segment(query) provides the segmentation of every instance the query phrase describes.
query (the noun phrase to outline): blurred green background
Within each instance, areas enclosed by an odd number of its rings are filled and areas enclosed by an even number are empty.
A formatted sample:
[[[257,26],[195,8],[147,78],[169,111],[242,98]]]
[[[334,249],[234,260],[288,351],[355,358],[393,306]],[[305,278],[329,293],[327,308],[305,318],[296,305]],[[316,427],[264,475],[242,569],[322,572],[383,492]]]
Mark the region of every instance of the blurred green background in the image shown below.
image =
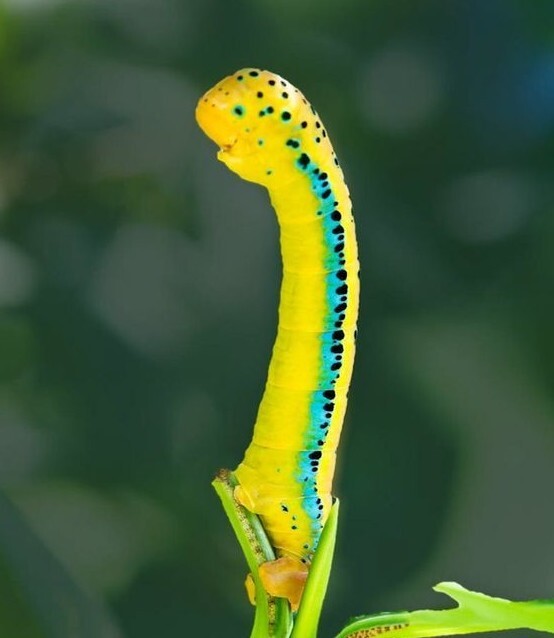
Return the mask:
[[[335,487],[343,504],[336,562],[324,618],[324,637],[333,635],[350,614],[445,604],[429,587],[440,580],[457,580],[471,588],[516,599],[554,596],[554,295],[554,1],[545,0],[11,0],[0,5],[0,632],[4,638],[246,636],[252,613],[241,586],[246,568],[209,482],[219,466],[236,467],[250,437],[275,331],[280,272],[276,224],[264,191],[233,176],[215,157],[215,148],[196,127],[193,114],[197,98],[220,78],[246,65],[269,68],[299,86],[322,114],[350,183],[358,227],[363,284],[358,355]]]

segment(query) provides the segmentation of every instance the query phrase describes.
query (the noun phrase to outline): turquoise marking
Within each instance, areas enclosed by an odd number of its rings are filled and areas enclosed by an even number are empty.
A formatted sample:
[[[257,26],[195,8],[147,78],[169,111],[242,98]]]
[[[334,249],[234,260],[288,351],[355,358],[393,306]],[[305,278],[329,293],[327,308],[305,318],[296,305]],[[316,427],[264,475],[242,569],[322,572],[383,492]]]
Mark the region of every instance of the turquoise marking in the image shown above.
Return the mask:
[[[339,294],[336,290],[345,282],[337,279],[337,272],[345,265],[344,250],[344,234],[332,232],[339,223],[331,218],[331,214],[336,208],[336,200],[328,178],[321,171],[303,152],[296,161],[298,168],[309,177],[312,190],[319,201],[318,215],[322,217],[322,226],[325,249],[325,268],[328,272],[325,277],[326,313],[320,347],[320,366],[317,390],[312,393],[309,406],[310,419],[304,438],[305,451],[298,453],[298,465],[299,471],[295,478],[302,486],[302,507],[310,519],[313,544],[311,551],[315,551],[322,526],[320,521],[322,512],[321,505],[316,489],[317,475],[313,455],[323,447],[318,441],[324,441],[333,415],[334,401],[324,396],[324,392],[332,390],[341,370],[333,370],[331,366],[338,361],[335,354],[331,352],[331,347],[341,342],[334,337],[340,332],[344,317],[344,310],[336,311],[347,301],[348,293]],[[338,244],[342,244],[340,251],[334,251]]]
[[[234,115],[235,114],[240,117],[241,117],[245,114],[245,110],[243,106],[239,105],[238,105],[233,108]]]

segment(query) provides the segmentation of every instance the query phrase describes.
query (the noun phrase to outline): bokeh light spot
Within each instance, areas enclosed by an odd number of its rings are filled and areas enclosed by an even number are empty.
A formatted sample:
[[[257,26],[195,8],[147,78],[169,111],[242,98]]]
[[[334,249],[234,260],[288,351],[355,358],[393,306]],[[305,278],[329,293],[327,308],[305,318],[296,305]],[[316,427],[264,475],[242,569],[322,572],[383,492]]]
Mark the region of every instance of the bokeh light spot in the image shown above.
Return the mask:
[[[442,74],[436,61],[430,54],[417,48],[399,47],[386,49],[372,57],[363,69],[359,83],[361,108],[369,123],[376,128],[391,133],[400,133],[420,126],[435,114],[443,98],[444,90]]]
[[[442,213],[447,227],[451,233],[459,239],[469,243],[480,243],[497,241],[516,233],[523,225],[535,207],[537,196],[534,184],[525,176],[503,171],[486,171],[462,177],[453,181],[443,194]]]

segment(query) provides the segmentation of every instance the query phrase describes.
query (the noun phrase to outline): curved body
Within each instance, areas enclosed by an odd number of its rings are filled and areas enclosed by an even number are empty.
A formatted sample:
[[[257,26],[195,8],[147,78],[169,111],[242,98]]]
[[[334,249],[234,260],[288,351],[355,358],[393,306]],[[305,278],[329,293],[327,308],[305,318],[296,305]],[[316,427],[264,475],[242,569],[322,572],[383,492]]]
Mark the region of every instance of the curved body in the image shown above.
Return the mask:
[[[267,188],[279,222],[283,268],[278,329],[265,389],[254,428],[253,439],[235,473],[239,483],[237,498],[246,508],[260,516],[270,540],[280,556],[289,556],[309,564],[332,503],[331,491],[336,452],[344,416],[354,357],[359,291],[359,271],[357,247],[349,194],[342,172],[320,118],[301,93],[278,75],[257,69],[244,69],[221,81],[200,99],[196,114],[201,128],[220,146],[219,159],[240,176]]]

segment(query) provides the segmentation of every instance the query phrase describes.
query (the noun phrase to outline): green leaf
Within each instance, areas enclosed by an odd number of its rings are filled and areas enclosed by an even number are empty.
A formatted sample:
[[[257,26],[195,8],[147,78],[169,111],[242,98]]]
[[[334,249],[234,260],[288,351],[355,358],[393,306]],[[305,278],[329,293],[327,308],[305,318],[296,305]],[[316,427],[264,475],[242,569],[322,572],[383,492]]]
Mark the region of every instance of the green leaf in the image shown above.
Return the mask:
[[[0,630],[2,634],[24,638],[48,637],[65,638],[120,638],[121,634],[103,606],[79,586],[33,532],[22,515],[7,497],[0,491],[0,577],[2,581],[1,594],[17,602],[17,608],[10,610],[11,618],[2,614],[0,618]],[[16,632],[8,631],[5,624],[22,623]],[[7,587],[10,580],[14,587]],[[6,598],[2,602],[7,605]]]
[[[365,638],[385,632],[395,638],[422,638],[516,629],[529,629],[554,633],[554,600],[517,602],[491,597],[481,593],[471,591],[454,582],[443,582],[434,587],[435,591],[447,594],[459,604],[457,608],[446,610],[424,610],[409,612],[388,613],[357,618],[352,621],[340,632],[336,638]]]
[[[311,566],[298,613],[295,621],[291,638],[316,638],[317,630],[324,599],[327,590],[334,554],[338,522],[339,500],[336,499],[324,528]]]

